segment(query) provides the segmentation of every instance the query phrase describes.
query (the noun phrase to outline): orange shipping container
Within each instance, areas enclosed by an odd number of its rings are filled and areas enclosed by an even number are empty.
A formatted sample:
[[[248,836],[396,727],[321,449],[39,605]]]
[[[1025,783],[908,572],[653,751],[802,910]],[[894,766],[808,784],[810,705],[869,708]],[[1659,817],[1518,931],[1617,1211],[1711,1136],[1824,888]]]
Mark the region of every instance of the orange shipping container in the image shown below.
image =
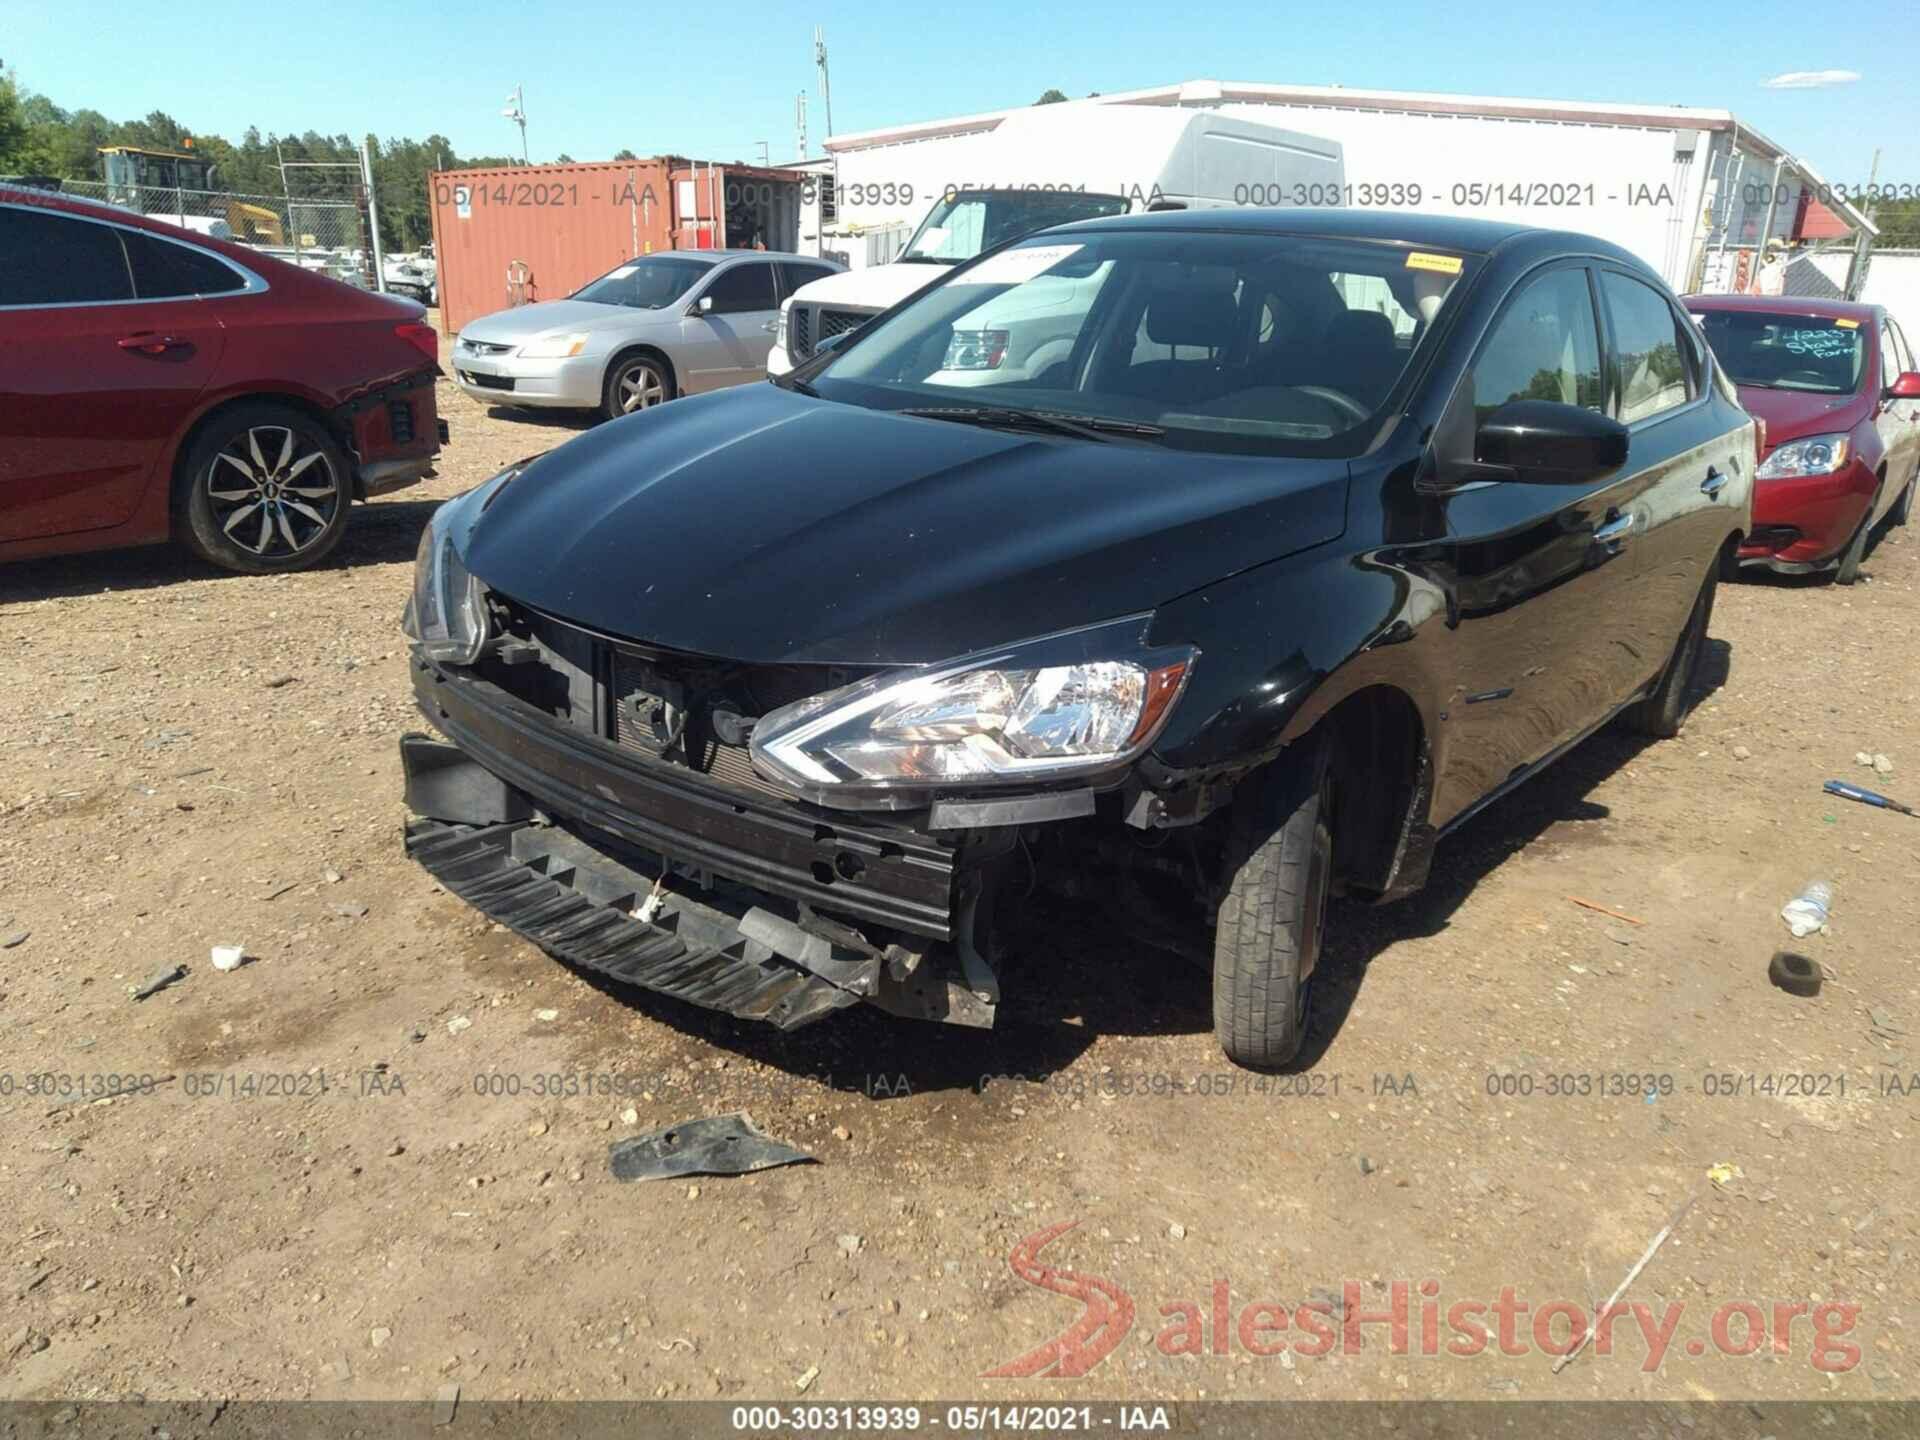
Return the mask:
[[[443,330],[453,335],[473,319],[518,304],[561,298],[628,259],[662,250],[748,244],[758,234],[770,249],[791,249],[797,234],[800,175],[793,171],[656,157],[637,161],[434,172],[428,180]]]

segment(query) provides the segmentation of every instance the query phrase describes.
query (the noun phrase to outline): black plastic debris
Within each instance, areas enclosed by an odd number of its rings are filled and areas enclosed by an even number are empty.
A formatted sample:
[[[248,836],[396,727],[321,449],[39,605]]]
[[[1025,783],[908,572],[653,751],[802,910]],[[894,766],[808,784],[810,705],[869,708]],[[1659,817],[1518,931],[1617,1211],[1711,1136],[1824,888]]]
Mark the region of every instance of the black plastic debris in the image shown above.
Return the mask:
[[[130,989],[131,998],[137,1001],[143,1000],[185,978],[188,973],[187,967],[180,965],[171,965],[159,969],[141,985]]]
[[[725,1115],[700,1118],[614,1143],[610,1148],[610,1167],[615,1180],[627,1181],[661,1179],[690,1175],[736,1175],[797,1163],[812,1163],[813,1156],[764,1135],[744,1111]]]

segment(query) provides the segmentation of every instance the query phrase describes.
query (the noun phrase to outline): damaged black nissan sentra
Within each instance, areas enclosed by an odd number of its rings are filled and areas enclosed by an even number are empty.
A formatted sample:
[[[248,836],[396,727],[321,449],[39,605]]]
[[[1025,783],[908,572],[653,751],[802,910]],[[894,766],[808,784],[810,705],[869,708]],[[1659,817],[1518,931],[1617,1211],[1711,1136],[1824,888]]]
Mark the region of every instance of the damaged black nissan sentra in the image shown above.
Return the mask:
[[[410,852],[452,891],[565,960],[691,1001],[790,1028],[860,1000],[912,1017],[990,1025],[999,994],[1001,914],[1065,869],[1094,874],[1144,938],[1211,958],[1217,1037],[1239,1063],[1280,1066],[1298,1050],[1329,892],[1398,898],[1422,884],[1438,837],[1620,713],[1655,736],[1678,730],[1721,569],[1748,525],[1755,429],[1669,290],[1628,252],[1587,237],[1460,220],[1344,212],[1198,211],[1103,219],[1055,229],[980,257],[779,381],[680,402],[594,430],[447,503],[423,535],[408,618],[418,704],[449,742],[405,738]]]

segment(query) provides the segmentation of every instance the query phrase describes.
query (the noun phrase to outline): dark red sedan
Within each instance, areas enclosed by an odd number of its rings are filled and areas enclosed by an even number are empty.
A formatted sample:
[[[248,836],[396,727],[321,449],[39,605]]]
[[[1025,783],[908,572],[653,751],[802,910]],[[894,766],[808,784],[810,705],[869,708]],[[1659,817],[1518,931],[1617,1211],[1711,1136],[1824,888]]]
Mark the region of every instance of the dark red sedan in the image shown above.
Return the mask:
[[[1839,583],[1853,583],[1876,526],[1905,524],[1911,512],[1920,460],[1920,373],[1899,325],[1883,307],[1855,302],[1759,296],[1691,296],[1686,299],[1722,369],[1736,385],[1740,402],[1765,428],[1753,495],[1753,528],[1738,552],[1739,561],[1788,573],[1832,572]]]
[[[436,412],[437,338],[418,304],[355,289],[233,243],[211,239],[116,208],[36,191],[0,188],[0,560],[180,539],[213,563],[254,574],[298,569],[319,562],[342,539],[352,502],[429,476],[444,433]]]

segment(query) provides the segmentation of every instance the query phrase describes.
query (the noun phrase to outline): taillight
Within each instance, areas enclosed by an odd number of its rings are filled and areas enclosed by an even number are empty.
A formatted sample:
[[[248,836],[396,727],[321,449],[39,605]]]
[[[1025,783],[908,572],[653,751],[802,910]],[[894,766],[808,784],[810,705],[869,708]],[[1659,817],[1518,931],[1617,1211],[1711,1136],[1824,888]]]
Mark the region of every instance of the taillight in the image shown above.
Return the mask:
[[[419,322],[408,322],[397,326],[394,333],[420,351],[429,362],[437,364],[439,359],[439,338],[437,332],[429,325]]]

